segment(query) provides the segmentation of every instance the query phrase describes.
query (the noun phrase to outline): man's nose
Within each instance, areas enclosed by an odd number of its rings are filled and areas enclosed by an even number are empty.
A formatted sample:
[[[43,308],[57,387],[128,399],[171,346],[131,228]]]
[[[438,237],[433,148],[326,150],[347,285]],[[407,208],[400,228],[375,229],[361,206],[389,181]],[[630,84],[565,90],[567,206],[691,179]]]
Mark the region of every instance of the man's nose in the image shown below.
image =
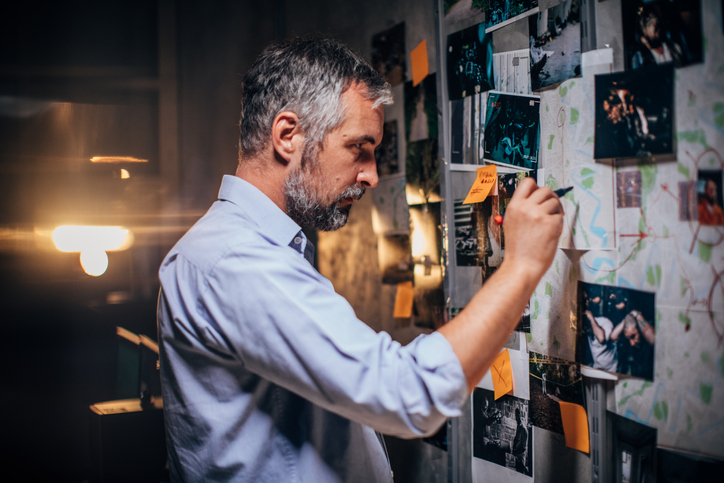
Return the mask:
[[[376,161],[374,157],[371,157],[371,159],[365,162],[358,173],[357,178],[357,183],[362,186],[366,188],[375,188],[378,183],[378,175],[376,165]]]

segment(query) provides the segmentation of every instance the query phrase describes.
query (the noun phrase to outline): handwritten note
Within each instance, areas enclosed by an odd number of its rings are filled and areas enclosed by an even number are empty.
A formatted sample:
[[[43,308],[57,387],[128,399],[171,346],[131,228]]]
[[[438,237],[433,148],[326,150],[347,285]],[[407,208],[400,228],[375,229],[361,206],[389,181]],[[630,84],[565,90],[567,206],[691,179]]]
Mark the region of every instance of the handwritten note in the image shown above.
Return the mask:
[[[409,318],[412,316],[413,302],[413,284],[410,280],[406,282],[398,283],[393,312],[393,318]]]
[[[423,40],[420,44],[411,51],[410,56],[412,75],[412,80],[413,86],[417,86],[429,73],[429,68],[427,51],[426,40]]]
[[[463,203],[464,204],[480,203],[485,200],[493,187],[496,186],[497,180],[497,170],[495,165],[488,165],[477,169],[477,176],[475,181]]]
[[[494,391],[494,398],[496,400],[513,390],[513,380],[510,357],[508,350],[504,349],[495,359],[491,367],[491,373],[493,381]]]
[[[585,409],[580,405],[559,401],[566,446],[587,453],[589,452],[589,442],[588,421]]]

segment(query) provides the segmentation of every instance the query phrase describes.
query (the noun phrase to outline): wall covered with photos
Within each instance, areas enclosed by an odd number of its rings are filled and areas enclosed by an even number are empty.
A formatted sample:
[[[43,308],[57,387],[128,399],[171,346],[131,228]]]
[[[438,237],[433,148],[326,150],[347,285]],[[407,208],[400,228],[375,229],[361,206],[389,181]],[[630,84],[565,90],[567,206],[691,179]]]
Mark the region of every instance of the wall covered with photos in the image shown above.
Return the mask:
[[[508,346],[514,389],[496,400],[492,373],[485,376],[471,398],[470,436],[472,481],[585,481],[591,477],[589,450],[569,447],[562,407],[568,404],[586,409],[581,375],[612,380],[608,408],[614,435],[643,434],[649,457],[647,464],[631,463],[631,455],[645,455],[634,443],[615,458],[614,471],[634,477],[653,474],[670,460],[653,451],[680,450],[718,461],[724,460],[724,322],[724,228],[722,172],[724,161],[724,25],[721,1],[518,0],[460,1],[440,1],[438,48],[429,23],[419,37],[419,26],[407,18],[370,34],[370,58],[393,86],[396,104],[386,109],[385,135],[377,156],[380,185],[370,196],[373,236],[365,242],[376,247],[378,273],[364,275],[377,279],[387,297],[374,308],[388,330],[407,330],[407,335],[436,329],[461,309],[505,258],[504,227],[497,223],[520,180],[529,175],[550,189],[572,188],[560,198],[567,216],[554,263],[537,288]],[[484,201],[470,204],[463,202],[478,180],[477,169],[495,165],[497,181]],[[426,39],[428,64],[423,68],[414,53]],[[348,274],[347,288],[359,287]]]

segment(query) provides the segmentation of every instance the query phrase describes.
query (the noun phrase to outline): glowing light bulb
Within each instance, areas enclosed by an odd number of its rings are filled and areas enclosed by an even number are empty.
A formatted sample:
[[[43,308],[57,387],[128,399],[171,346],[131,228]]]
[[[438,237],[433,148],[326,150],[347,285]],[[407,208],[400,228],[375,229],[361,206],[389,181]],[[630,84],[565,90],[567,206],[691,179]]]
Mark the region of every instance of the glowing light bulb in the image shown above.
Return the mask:
[[[97,277],[104,274],[108,266],[108,257],[105,251],[98,249],[88,249],[80,252],[80,262],[84,271],[89,275]]]

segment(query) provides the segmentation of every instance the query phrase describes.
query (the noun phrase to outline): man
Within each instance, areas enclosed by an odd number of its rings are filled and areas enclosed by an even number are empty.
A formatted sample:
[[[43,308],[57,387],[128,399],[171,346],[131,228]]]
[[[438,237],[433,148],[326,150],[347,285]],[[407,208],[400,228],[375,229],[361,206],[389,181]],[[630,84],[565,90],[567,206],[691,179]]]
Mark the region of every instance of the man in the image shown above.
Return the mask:
[[[633,310],[617,325],[618,333],[616,339],[619,340],[619,364],[617,372],[651,380],[653,379],[654,349],[656,336],[654,327],[646,321],[642,314],[637,310]],[[624,337],[619,338],[622,330]]]
[[[645,65],[660,64],[668,62],[674,62],[675,67],[680,67],[685,59],[682,49],[678,44],[670,39],[667,32],[664,29],[664,23],[657,10],[657,6],[645,6],[640,9],[638,20],[637,31],[638,48],[635,52],[632,58],[632,68],[635,69]]]
[[[526,456],[528,444],[528,432],[523,424],[519,408],[515,407],[516,429],[516,434],[515,434],[512,448],[512,452],[515,459],[515,469],[519,472],[526,474],[529,473],[526,464]]]
[[[588,324],[588,328],[586,334],[593,362],[592,368],[615,372],[618,364],[617,348],[616,341],[618,333],[614,333],[614,325],[607,317],[599,316],[594,316],[590,310],[585,310],[584,315]],[[601,303],[600,300],[596,302],[594,298],[594,303]]]
[[[706,179],[704,191],[703,195],[700,195],[698,201],[698,218],[701,225],[713,225],[720,226],[724,225],[724,213],[718,203],[717,194],[717,183],[711,179]]]
[[[404,347],[358,320],[352,308],[308,262],[312,251],[300,226],[332,231],[344,226],[352,204],[368,189],[377,185],[374,149],[382,141],[384,104],[391,102],[390,87],[366,62],[343,46],[329,39],[299,39],[267,48],[244,79],[237,176],[224,176],[217,202],[173,248],[160,267],[161,291],[158,314],[161,371],[171,479],[190,481],[309,482],[390,482],[391,472],[378,432],[409,438],[434,434],[447,418],[459,415],[461,406],[504,345],[540,278],[551,264],[562,227],[562,209],[556,196],[547,188],[538,189],[530,179],[520,185],[506,212],[507,247],[505,263],[458,316],[439,330]]]

